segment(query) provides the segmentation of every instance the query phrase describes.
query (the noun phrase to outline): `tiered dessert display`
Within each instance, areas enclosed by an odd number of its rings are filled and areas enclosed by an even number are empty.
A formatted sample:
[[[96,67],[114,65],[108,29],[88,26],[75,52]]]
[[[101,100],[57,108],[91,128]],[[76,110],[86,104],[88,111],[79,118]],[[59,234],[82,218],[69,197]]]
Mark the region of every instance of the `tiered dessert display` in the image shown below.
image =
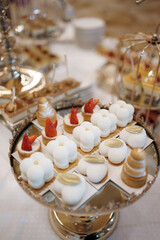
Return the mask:
[[[160,79],[160,45],[159,24],[156,30],[156,33],[152,35],[148,35],[143,33],[139,33],[135,35],[134,34],[130,34],[123,40],[129,44],[126,48],[125,53],[124,51],[123,62],[120,56],[121,65],[116,65],[121,68],[118,75],[117,73],[116,84],[117,88],[117,92],[121,99],[123,99],[132,104],[137,108],[146,110],[146,122],[148,122],[149,114],[151,110],[160,110],[160,83],[159,85]],[[130,59],[130,65],[126,65],[126,59]]]
[[[0,10],[1,39],[3,54],[4,54],[3,59],[4,66],[6,65],[0,75],[0,98],[1,102],[0,104],[3,109],[3,112],[5,119],[7,115],[7,121],[12,124],[16,121],[20,120],[23,116],[19,113],[25,112],[27,111],[25,103],[20,101],[20,99],[13,97],[20,97],[23,95],[30,94],[34,92],[39,91],[45,86],[45,78],[43,74],[32,69],[23,67],[18,67],[17,62],[12,50],[15,43],[14,38],[9,36],[10,25],[11,27],[10,20],[6,17],[6,12],[8,8],[8,1],[6,0],[1,1]],[[12,104],[9,104],[8,108],[8,103],[11,99],[12,95]],[[15,88],[15,95],[13,94],[12,89]]]
[[[28,194],[37,201],[49,208],[49,217],[51,225],[57,234],[63,239],[82,239],[106,239],[114,230],[118,222],[119,210],[124,207],[134,202],[144,195],[152,185],[156,179],[158,173],[160,162],[160,150],[157,142],[141,120],[137,120],[133,118],[134,109],[132,105],[128,104],[121,100],[107,107],[100,105],[97,100],[90,99],[87,103],[83,103],[73,107],[71,104],[56,111],[42,98],[39,103],[40,107],[37,111],[37,117],[41,111],[46,123],[44,128],[40,125],[35,116],[27,120],[16,133],[10,145],[10,155],[9,153],[11,168],[16,180],[23,189]],[[90,114],[89,121],[84,120],[83,116],[85,111]],[[43,108],[43,103],[47,105],[46,112]],[[52,119],[52,112],[55,118]],[[76,108],[81,105],[82,108]]]

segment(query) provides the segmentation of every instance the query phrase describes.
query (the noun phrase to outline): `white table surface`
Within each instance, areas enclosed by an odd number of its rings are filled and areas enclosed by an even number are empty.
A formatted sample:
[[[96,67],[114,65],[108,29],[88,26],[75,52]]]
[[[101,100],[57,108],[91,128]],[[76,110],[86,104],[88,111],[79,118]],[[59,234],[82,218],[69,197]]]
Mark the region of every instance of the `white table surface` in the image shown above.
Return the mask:
[[[9,145],[9,140],[11,137],[11,132],[4,126],[0,122],[0,167],[1,171],[0,176],[0,240],[47,240],[58,240],[60,239],[53,231],[49,223],[47,208],[39,204],[32,199],[22,190],[14,179],[14,177],[11,171],[8,157]],[[120,211],[120,219],[117,227],[113,234],[108,238],[111,240],[141,240],[155,240],[159,239],[160,231],[160,174],[155,183],[145,196],[132,205]],[[95,53],[78,49],[76,46],[71,43],[63,44],[54,43],[53,50],[57,50],[60,55],[67,54],[70,60],[69,61],[73,68],[74,65],[81,66],[83,70],[90,72],[94,71],[103,64],[104,60],[95,58]],[[96,89],[94,93],[94,97],[99,97],[102,102],[106,102],[106,98],[109,102],[110,97],[106,96],[104,92],[101,90]],[[81,61],[80,55],[85,60]],[[96,59],[96,65],[94,60],[94,59]],[[92,62],[94,64],[88,64]]]

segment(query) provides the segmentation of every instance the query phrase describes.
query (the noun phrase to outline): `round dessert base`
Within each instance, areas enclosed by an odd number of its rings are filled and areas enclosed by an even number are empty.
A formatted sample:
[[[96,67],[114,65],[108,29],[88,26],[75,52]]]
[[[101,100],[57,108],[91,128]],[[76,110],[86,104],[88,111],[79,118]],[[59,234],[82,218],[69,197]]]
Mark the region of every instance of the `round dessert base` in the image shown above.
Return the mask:
[[[54,211],[55,210],[49,209],[49,217],[50,223],[52,227],[58,236],[62,239],[70,239],[68,240],[77,239],[101,239],[99,240],[105,239],[110,236],[110,235],[115,229],[118,223],[119,217],[119,211],[113,212],[112,213],[94,217],[89,217],[77,216],[69,215]]]
[[[124,183],[129,186],[135,188],[139,188],[143,187],[146,183],[148,174],[148,168],[146,168],[146,174],[145,176],[140,178],[136,178],[132,177],[127,174],[126,173],[123,169],[121,173],[121,178]]]

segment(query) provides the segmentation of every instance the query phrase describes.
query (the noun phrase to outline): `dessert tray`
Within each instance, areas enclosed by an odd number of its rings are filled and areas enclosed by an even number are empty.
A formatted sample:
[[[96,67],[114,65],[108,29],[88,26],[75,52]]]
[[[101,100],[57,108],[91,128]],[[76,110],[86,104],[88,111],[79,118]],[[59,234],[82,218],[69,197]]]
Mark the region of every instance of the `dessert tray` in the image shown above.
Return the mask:
[[[145,150],[148,173],[147,180],[144,186],[139,188],[128,187],[121,179],[121,173],[124,162],[115,166],[106,158],[108,173],[104,179],[98,183],[93,183],[85,176],[81,175],[77,167],[79,160],[88,156],[88,154],[78,149],[77,160],[73,163],[69,164],[68,168],[64,170],[58,168],[54,165],[54,177],[40,189],[35,190],[21,178],[20,163],[23,161],[17,151],[18,144],[26,132],[29,135],[38,134],[38,140],[41,142],[42,152],[46,157],[52,159],[48,153],[45,146],[42,141],[41,132],[43,128],[39,124],[35,115],[25,120],[10,142],[10,151],[9,155],[11,168],[17,182],[20,186],[27,194],[38,202],[49,208],[49,217],[51,225],[57,234],[63,239],[76,239],[106,239],[114,230],[118,222],[119,210],[124,207],[128,206],[143,196],[150,188],[156,179],[159,170],[160,158],[160,152],[158,144],[148,128],[144,124],[143,119],[135,119],[126,126],[128,127],[135,126],[144,128],[147,134],[147,139],[143,149]],[[86,186],[86,191],[82,198],[78,203],[71,205],[65,203],[53,187],[55,179],[57,175],[64,172],[68,174],[74,174],[84,178]],[[69,104],[57,109],[58,130],[70,140],[74,141],[73,135],[64,131],[64,116],[70,112],[72,107],[80,107],[84,104],[81,100],[74,105]],[[119,141],[121,132],[123,131],[123,127],[118,127],[116,131],[112,133],[104,140],[107,141],[111,138]],[[95,147],[89,154],[93,157],[99,155],[99,147]],[[127,145],[128,156],[132,149]],[[99,105],[102,109],[108,109],[108,106],[103,106]],[[100,139],[102,143],[104,139]]]

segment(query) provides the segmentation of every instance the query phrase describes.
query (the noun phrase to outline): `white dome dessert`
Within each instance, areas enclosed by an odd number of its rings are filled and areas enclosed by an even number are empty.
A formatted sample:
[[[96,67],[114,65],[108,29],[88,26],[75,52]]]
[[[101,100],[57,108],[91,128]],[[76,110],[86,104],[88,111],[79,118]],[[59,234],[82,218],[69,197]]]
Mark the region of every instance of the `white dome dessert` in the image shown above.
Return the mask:
[[[65,169],[68,168],[69,164],[69,163],[73,163],[77,158],[77,147],[75,143],[76,142],[71,141],[67,136],[61,135],[56,138],[56,140],[50,141],[47,145],[47,150],[49,153],[53,158],[54,163],[57,167],[61,169]]]
[[[78,203],[83,197],[85,193],[86,188],[86,184],[84,178],[81,176],[77,174],[69,173],[66,173],[62,174],[58,174],[53,184],[53,187],[55,191],[56,192],[62,196],[62,198],[63,202],[69,205],[74,205]]]
[[[123,162],[126,157],[127,153],[127,147],[124,141],[123,140],[114,138],[110,138],[102,142],[99,147],[99,151],[101,155],[108,158],[110,162],[116,165],[117,164],[121,164],[119,163]]]
[[[120,132],[120,138],[127,144],[132,148],[143,148],[146,142],[147,138],[146,131],[142,127],[135,125],[131,126],[129,126],[124,129]]]
[[[115,114],[114,113],[110,113],[109,111],[105,109],[102,109],[97,112],[92,114],[91,119],[91,123],[96,126],[100,128],[101,132],[101,137],[106,137],[111,133],[112,133],[116,130],[117,126],[116,127],[117,122],[117,118]]]
[[[54,176],[54,169],[52,161],[46,157],[45,156],[45,155],[39,152],[36,152],[29,157],[31,158],[25,158],[22,162],[21,160],[20,167],[21,175],[24,181],[27,181],[30,186],[35,189],[40,189],[46,183],[44,182],[49,182]]]
[[[79,172],[80,173],[86,176],[90,181],[94,183],[98,183],[102,181],[105,177],[106,176],[108,171],[107,164],[107,163],[104,157],[99,155],[86,155],[82,158],[81,158],[78,164],[77,168]]]
[[[76,143],[78,147],[80,147],[83,152],[89,152],[100,143],[100,138],[101,132],[99,128],[95,126],[93,126],[93,124],[89,122],[83,122],[80,126],[76,127],[73,131],[73,136]]]
[[[120,100],[110,106],[109,109],[110,112],[115,114],[117,116],[118,122],[117,120],[117,125],[120,127],[124,127],[133,120],[134,107],[130,104],[128,104],[124,101],[122,100]]]

